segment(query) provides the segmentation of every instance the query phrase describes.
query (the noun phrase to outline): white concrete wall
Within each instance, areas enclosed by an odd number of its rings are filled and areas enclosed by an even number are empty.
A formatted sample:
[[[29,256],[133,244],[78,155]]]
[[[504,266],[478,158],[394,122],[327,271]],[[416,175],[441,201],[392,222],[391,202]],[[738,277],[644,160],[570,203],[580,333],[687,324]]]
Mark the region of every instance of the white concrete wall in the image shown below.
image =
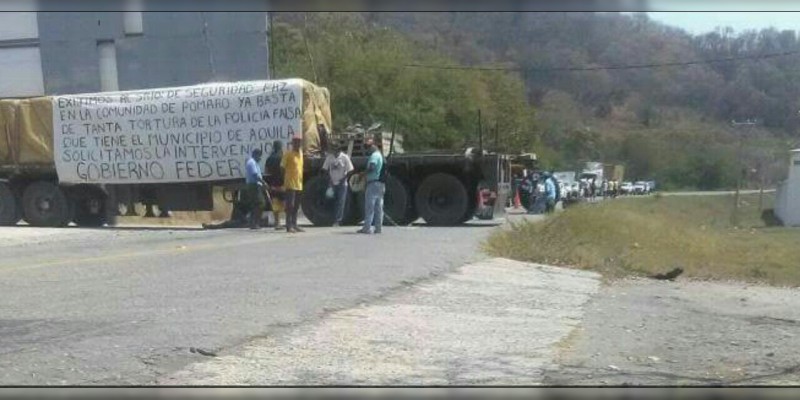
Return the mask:
[[[127,11],[123,13],[124,34],[129,35],[143,34],[143,15],[141,11]]]
[[[0,12],[0,41],[23,39],[34,39],[39,37],[37,18],[36,12]]]
[[[119,89],[117,63],[117,58],[115,42],[113,41],[103,41],[98,43],[98,54],[101,89],[103,91],[118,91]]]
[[[0,12],[0,98],[13,97],[39,96],[44,94],[44,86],[40,51],[37,43],[39,35],[36,12]]]
[[[44,94],[44,86],[41,62],[41,56],[38,46],[25,47],[0,48],[0,98],[39,96]]]
[[[778,189],[776,196],[775,213],[785,226],[800,226],[800,149],[792,151],[789,165],[788,178]]]

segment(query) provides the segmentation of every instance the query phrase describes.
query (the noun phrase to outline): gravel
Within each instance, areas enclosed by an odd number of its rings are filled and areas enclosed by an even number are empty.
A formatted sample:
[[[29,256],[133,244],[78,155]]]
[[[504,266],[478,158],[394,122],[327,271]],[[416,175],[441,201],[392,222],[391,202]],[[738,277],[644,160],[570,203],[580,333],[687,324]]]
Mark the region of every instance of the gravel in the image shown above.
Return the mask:
[[[683,281],[670,282],[631,279],[604,286],[587,307],[582,327],[563,344],[559,359],[560,366],[545,373],[545,383],[556,385],[595,385],[600,384],[623,385],[778,385],[800,383],[800,365],[795,352],[800,344],[800,298],[798,289],[758,286],[732,282]]]
[[[543,370],[551,366],[557,343],[578,324],[582,316],[582,307],[599,288],[599,275],[594,273],[498,259],[463,266],[457,271],[430,282],[425,282],[366,306],[333,313],[321,321],[252,342],[211,361],[193,364],[187,369],[161,380],[161,384],[221,385],[534,385],[541,382]]]

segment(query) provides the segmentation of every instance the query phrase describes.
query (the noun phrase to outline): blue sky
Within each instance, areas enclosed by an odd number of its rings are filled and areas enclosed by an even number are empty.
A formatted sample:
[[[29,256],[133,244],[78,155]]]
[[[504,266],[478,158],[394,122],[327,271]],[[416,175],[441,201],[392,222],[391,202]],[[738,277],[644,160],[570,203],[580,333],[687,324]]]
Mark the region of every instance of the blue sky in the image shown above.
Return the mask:
[[[800,30],[800,12],[718,12],[647,12],[651,19],[670,25],[680,27],[694,34],[700,34],[712,31],[718,26],[730,26],[738,32],[749,29],[758,29],[774,27],[780,30],[786,29],[795,30]],[[800,1],[798,4],[791,7],[780,7],[784,9],[800,9]],[[690,10],[692,7],[681,7],[680,10]],[[698,2],[700,6],[704,2]],[[698,6],[699,10],[703,8]]]

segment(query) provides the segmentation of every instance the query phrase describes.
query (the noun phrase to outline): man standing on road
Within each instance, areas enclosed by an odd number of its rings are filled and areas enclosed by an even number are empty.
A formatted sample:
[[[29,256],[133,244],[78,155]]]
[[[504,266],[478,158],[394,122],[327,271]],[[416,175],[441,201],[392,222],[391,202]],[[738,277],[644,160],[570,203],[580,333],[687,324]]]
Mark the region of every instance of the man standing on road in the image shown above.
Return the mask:
[[[348,186],[346,177],[348,173],[354,169],[353,165],[349,157],[344,153],[344,149],[340,147],[328,155],[322,167],[323,170],[327,171],[329,178],[329,185],[333,189],[336,202],[335,207],[335,218],[334,227],[338,227],[342,222],[345,208]]]
[[[372,234],[370,233],[380,234],[382,230],[383,218],[383,200],[385,192],[385,185],[381,178],[383,177],[384,161],[383,157],[375,144],[371,141],[368,141],[370,154],[367,167],[366,179],[365,200],[364,225],[357,233]]]
[[[549,172],[544,172],[544,181],[546,201],[545,208],[545,213],[551,213],[554,211],[556,202],[556,186],[552,177]]]
[[[285,211],[283,201],[284,198],[283,185],[284,174],[281,167],[281,163],[283,158],[283,142],[279,140],[274,140],[272,148],[272,152],[267,158],[264,171],[266,175],[265,181],[267,182],[272,199],[271,203],[273,216],[275,222],[274,227],[276,231],[282,229],[280,215]]]
[[[261,218],[266,202],[262,193],[264,188],[266,187],[264,182],[259,164],[261,160],[262,152],[261,148],[257,148],[252,151],[251,156],[246,162],[246,186],[245,193],[250,210],[250,229],[256,229],[260,228],[261,222]]]
[[[288,233],[304,232],[305,231],[297,226],[297,216],[300,204],[303,187],[303,165],[302,142],[302,138],[293,138],[291,144],[291,149],[284,154],[281,165],[284,170],[285,205],[286,211],[286,229]]]

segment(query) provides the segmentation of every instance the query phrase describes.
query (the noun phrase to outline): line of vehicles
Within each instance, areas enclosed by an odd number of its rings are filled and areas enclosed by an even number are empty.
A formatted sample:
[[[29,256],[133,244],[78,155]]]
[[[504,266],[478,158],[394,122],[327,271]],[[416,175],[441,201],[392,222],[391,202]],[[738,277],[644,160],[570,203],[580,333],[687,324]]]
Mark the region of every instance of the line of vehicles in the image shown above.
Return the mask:
[[[583,201],[590,201],[599,198],[605,198],[623,196],[638,196],[650,194],[656,190],[656,181],[624,181],[625,168],[621,165],[592,162],[586,162],[583,169],[579,172],[571,171],[561,171],[553,172],[552,176],[559,188],[557,199],[565,207]],[[544,192],[544,180],[535,158],[524,160],[517,160],[516,168],[512,169],[515,176],[514,189],[519,196],[521,205],[530,211],[536,213],[538,209],[535,205]]]
[[[656,190],[656,181],[624,181],[625,169],[623,165],[594,162],[586,162],[582,171],[578,174],[570,172],[558,172],[553,175],[561,177],[560,181],[563,187],[562,192],[562,198],[569,200],[578,200],[582,198],[599,197],[610,197],[634,195],[647,195]]]

